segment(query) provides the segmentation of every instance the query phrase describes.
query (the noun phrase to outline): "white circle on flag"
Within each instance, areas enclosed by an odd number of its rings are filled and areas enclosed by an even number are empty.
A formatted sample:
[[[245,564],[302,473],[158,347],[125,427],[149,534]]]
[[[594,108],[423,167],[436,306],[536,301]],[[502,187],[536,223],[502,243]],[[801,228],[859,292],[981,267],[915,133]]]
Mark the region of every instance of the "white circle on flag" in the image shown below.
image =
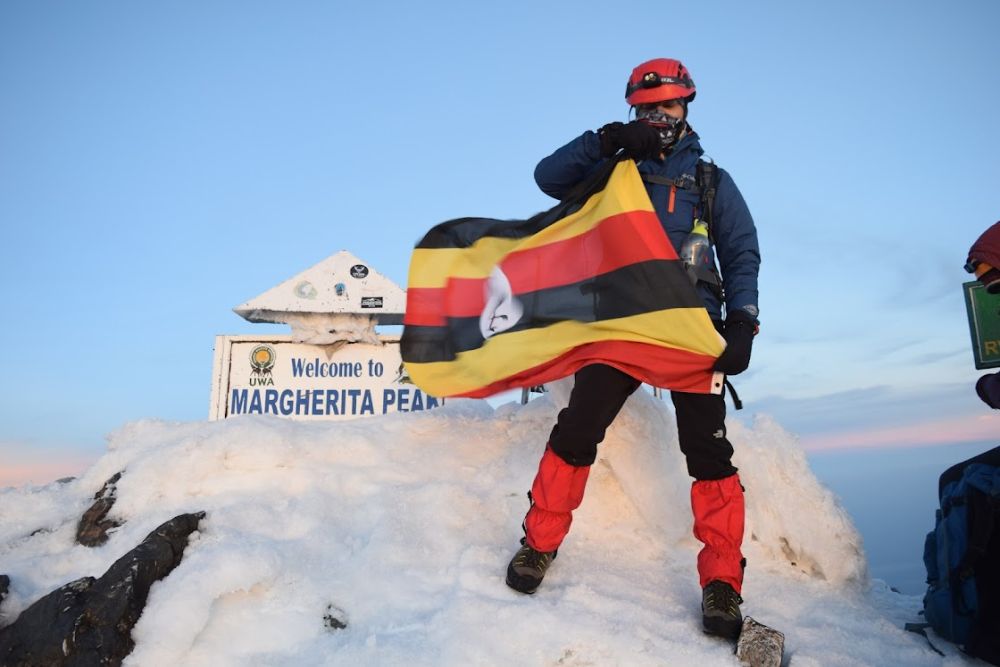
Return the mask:
[[[486,303],[480,318],[480,329],[483,337],[487,339],[496,334],[507,330],[514,326],[522,317],[524,313],[523,305],[513,294],[510,282],[499,266],[495,266],[485,284]]]

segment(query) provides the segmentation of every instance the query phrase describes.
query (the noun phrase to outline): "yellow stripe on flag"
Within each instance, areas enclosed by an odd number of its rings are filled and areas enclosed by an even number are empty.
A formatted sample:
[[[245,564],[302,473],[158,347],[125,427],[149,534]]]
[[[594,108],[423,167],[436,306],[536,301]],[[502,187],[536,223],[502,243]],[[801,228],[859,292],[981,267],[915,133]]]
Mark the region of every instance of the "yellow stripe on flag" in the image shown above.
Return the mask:
[[[500,379],[534,368],[585,344],[604,341],[636,342],[716,357],[724,350],[724,340],[716,332],[705,309],[700,308],[674,308],[627,317],[593,322],[563,321],[544,328],[507,333],[488,339],[484,345],[476,349],[459,353],[454,361],[423,363],[408,362],[406,366],[412,380],[427,393],[437,396],[452,396],[464,394],[491,384]],[[663,342],[665,332],[669,332],[671,339],[691,341],[691,346],[670,345]]]
[[[617,164],[605,188],[589,198],[579,210],[548,227],[538,233],[523,239],[517,250],[533,248],[570,238],[588,232],[606,218],[633,211],[654,211],[634,161],[627,160]]]
[[[466,248],[415,249],[412,255],[407,286],[414,288],[443,288],[449,279],[456,278],[482,279],[488,277],[493,269],[504,257],[512,252],[535,248],[587,233],[607,218],[631,211],[654,211],[634,162],[628,159],[617,164],[605,188],[589,198],[579,210],[531,236],[513,239],[493,237],[482,238]]]
[[[415,249],[412,254],[408,280],[408,288],[437,288],[444,287],[450,279],[458,279],[467,278],[480,279],[488,277],[493,269],[504,257],[517,248],[524,239],[506,239],[490,237],[479,240],[468,248]]]

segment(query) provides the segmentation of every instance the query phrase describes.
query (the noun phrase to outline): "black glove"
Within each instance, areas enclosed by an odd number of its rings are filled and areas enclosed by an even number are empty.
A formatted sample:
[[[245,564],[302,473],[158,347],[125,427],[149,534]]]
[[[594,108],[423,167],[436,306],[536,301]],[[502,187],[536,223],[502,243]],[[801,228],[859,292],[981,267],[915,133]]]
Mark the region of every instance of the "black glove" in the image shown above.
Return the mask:
[[[636,160],[650,159],[658,156],[661,151],[660,135],[657,130],[644,122],[636,120],[625,124],[618,122],[609,123],[601,128],[598,132],[601,148],[601,156],[607,158],[616,154],[620,148],[626,156]]]
[[[746,370],[749,365],[753,339],[757,328],[756,321],[748,314],[741,310],[737,310],[728,316],[724,325],[723,336],[727,342],[727,346],[714,365],[714,370],[730,375],[736,375]]]

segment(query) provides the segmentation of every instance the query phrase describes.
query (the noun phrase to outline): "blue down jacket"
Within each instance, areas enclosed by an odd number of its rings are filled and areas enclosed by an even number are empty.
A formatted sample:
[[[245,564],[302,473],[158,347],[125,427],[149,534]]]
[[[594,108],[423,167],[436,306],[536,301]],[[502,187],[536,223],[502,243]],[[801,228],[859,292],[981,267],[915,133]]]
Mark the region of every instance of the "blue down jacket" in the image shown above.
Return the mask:
[[[720,181],[714,202],[714,216],[711,233],[715,243],[714,249],[724,285],[727,314],[742,309],[756,321],[758,317],[758,278],[760,255],[756,230],[746,203],[730,175],[719,168]],[[536,182],[543,192],[560,200],[602,162],[599,137],[594,131],[587,131],[539,162],[534,173]],[[699,195],[689,190],[676,188],[673,211],[669,210],[671,186],[645,183],[653,206],[671,242],[678,253],[693,224],[695,208],[700,204]],[[640,173],[657,175],[672,179],[687,174],[694,178],[698,159],[704,152],[695,133],[689,130],[665,160],[644,160],[637,165]],[[709,286],[700,283],[698,290],[713,321],[723,319],[722,304]]]

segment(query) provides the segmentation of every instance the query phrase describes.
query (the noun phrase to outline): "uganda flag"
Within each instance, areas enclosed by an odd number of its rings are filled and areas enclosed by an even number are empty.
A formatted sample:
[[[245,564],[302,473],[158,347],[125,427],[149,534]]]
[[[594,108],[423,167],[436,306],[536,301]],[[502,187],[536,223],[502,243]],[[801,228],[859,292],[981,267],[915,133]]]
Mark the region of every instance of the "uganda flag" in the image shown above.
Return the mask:
[[[701,393],[721,393],[723,376],[711,370],[725,344],[712,323],[684,267],[663,230],[633,160],[610,161],[558,205],[527,220],[457,219],[435,226],[417,245],[411,258],[401,355],[412,381],[433,396],[484,397],[513,388],[534,386],[573,374],[578,368],[595,363],[608,364],[648,384],[673,390]]]

